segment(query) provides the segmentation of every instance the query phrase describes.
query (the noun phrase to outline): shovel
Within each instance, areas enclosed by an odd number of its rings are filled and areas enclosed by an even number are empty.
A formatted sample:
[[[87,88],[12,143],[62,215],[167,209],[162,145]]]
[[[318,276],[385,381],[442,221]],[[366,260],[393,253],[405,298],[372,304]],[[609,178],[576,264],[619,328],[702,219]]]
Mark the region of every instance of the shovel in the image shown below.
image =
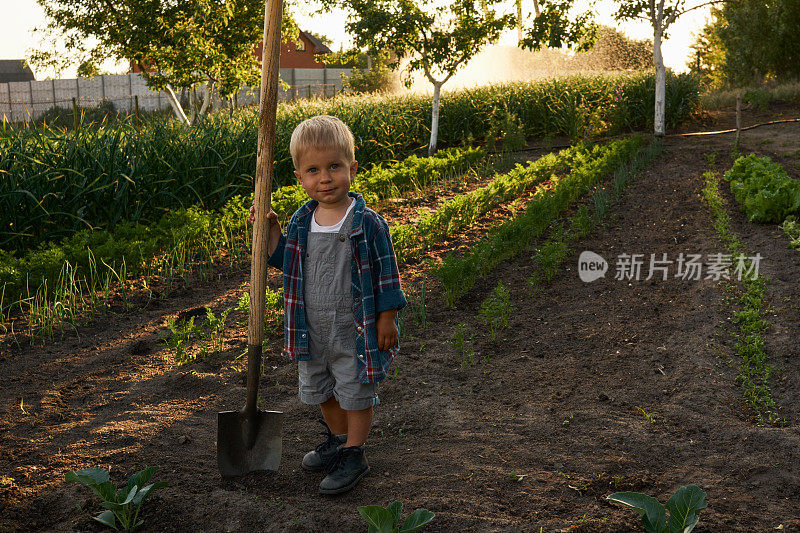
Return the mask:
[[[267,0],[265,10],[259,126],[254,204],[256,215],[253,233],[247,361],[247,394],[246,405],[239,411],[218,412],[217,456],[220,472],[223,477],[237,476],[260,470],[277,470],[281,460],[283,412],[259,410],[257,404],[264,335],[264,325],[267,255],[267,241],[269,233],[269,221],[266,216],[270,209],[270,205],[276,122],[277,89],[282,10],[282,0]]]

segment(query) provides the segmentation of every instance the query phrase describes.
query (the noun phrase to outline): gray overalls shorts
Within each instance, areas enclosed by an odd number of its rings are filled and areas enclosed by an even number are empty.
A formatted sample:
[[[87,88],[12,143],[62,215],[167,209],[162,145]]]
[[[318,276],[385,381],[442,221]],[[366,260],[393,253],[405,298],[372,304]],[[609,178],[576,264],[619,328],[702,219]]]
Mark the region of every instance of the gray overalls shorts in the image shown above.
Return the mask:
[[[311,359],[298,361],[299,385],[299,396],[302,403],[315,405],[322,403],[335,396],[341,408],[347,410],[361,410],[379,404],[375,383],[364,384],[359,381],[355,345],[356,331],[352,308],[351,269],[351,245],[349,235],[352,224],[353,210],[351,210],[338,233],[309,232],[303,274],[303,291]]]

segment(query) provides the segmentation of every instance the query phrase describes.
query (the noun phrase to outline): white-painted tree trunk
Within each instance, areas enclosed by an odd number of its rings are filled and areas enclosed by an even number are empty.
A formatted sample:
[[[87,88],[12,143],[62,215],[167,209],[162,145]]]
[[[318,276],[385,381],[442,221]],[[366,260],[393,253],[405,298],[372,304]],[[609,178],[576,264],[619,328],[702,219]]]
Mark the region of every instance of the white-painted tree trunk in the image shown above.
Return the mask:
[[[168,83],[165,88],[165,92],[170,103],[172,107],[177,119],[185,125],[189,125],[190,123],[183,110],[181,105],[176,96],[171,86]]]
[[[523,35],[522,34],[522,0],[516,0],[516,5],[517,19],[516,23],[518,36],[518,43],[522,40]]]
[[[192,86],[189,93],[189,102],[191,113],[190,124],[193,125],[197,122],[197,95],[196,86]]]
[[[204,84],[203,93],[203,102],[199,113],[201,117],[206,115],[210,107],[211,103],[213,87],[213,81],[210,80]]]
[[[654,28],[654,34],[653,49],[655,72],[655,97],[654,120],[654,135],[658,137],[663,137],[665,133],[665,68],[661,51],[662,29],[658,23]]]
[[[440,92],[443,82],[433,82],[434,88],[432,107],[431,134],[428,150],[428,155],[431,156],[436,152],[438,135],[439,108]]]

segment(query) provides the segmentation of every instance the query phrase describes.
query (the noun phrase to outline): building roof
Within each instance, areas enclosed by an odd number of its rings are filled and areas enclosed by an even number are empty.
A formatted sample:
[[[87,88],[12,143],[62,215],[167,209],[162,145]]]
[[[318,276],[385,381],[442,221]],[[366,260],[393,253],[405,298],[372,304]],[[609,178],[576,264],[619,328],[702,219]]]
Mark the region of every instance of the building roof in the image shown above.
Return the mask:
[[[24,81],[34,81],[35,79],[33,73],[27,63],[24,59],[0,59],[0,83]]]
[[[300,30],[300,34],[306,37],[312,44],[315,48],[314,53],[331,53],[331,50],[315,36],[307,32]]]

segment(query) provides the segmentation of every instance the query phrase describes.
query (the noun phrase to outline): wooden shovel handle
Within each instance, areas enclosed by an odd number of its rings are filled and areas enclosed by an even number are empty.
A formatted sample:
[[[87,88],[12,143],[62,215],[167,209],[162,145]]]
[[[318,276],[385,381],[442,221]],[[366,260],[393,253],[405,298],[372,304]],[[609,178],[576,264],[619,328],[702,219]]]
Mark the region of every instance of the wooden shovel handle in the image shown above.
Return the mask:
[[[260,98],[259,125],[254,203],[256,215],[253,228],[248,339],[248,386],[245,410],[254,425],[256,418],[258,387],[262,355],[261,348],[264,338],[264,322],[269,223],[267,216],[271,206],[271,193],[273,177],[273,164],[276,129],[276,114],[282,11],[282,0],[265,0],[264,37],[262,51],[262,70]]]
[[[254,205],[256,218],[254,222],[252,246],[252,259],[250,291],[250,309],[248,335],[248,344],[252,346],[261,346],[264,338],[264,322],[267,260],[267,243],[269,231],[269,222],[266,215],[270,211],[276,124],[276,115],[281,25],[282,0],[267,0],[265,11],[264,35],[262,59],[262,79],[261,83],[259,125]]]

